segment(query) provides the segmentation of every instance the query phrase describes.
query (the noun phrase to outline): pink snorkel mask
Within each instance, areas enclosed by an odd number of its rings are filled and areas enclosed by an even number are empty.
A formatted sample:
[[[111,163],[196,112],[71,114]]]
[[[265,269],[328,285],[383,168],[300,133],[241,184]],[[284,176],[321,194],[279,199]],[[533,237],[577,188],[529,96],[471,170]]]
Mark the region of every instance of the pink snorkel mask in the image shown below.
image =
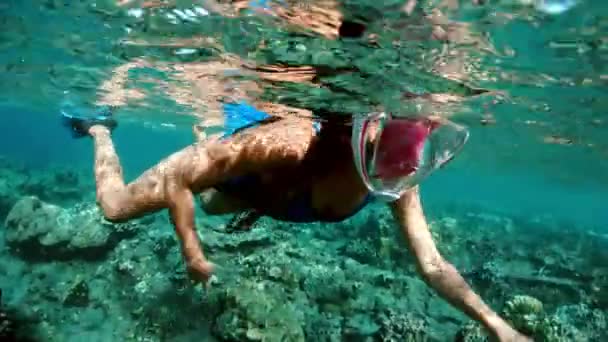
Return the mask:
[[[362,180],[373,196],[381,200],[389,202],[399,199],[404,192],[418,184],[433,171],[439,168],[449,161],[457,154],[467,141],[469,134],[466,128],[444,119],[416,117],[405,118],[395,117],[385,113],[374,113],[367,116],[354,118],[352,136],[352,145],[356,167]]]

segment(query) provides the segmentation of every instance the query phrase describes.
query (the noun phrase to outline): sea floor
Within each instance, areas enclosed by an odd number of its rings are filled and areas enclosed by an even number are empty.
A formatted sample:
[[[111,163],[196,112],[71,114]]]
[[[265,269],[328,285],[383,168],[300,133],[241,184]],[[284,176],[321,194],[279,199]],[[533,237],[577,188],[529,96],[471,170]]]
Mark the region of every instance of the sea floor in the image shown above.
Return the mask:
[[[340,224],[291,225],[264,219],[251,232],[228,233],[223,230],[225,218],[197,216],[199,232],[208,256],[218,265],[217,278],[208,289],[192,286],[187,278],[173,229],[165,212],[124,224],[110,224],[103,219],[94,202],[93,185],[87,174],[61,169],[32,170],[5,159],[0,161],[0,282],[3,317],[0,321],[0,337],[39,341],[460,341],[486,341],[479,327],[435,295],[417,275],[414,263],[387,210],[375,206]],[[542,341],[608,341],[606,317],[608,310],[608,236],[593,227],[582,228],[547,217],[509,217],[478,208],[452,206],[426,213],[441,253],[458,268],[473,287],[493,308],[507,316],[519,329]]]

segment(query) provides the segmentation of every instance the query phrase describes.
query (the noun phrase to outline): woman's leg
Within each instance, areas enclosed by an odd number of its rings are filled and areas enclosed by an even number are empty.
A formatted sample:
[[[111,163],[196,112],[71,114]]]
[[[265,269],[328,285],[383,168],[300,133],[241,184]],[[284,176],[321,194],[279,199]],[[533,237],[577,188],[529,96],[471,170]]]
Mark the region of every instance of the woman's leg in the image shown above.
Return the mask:
[[[89,133],[93,139],[95,150],[95,158],[94,171],[95,175],[97,200],[107,219],[111,221],[126,221],[166,207],[165,190],[161,187],[164,183],[156,168],[148,171],[138,179],[125,186],[122,168],[112,140],[110,131],[106,126],[97,125],[90,128]]]

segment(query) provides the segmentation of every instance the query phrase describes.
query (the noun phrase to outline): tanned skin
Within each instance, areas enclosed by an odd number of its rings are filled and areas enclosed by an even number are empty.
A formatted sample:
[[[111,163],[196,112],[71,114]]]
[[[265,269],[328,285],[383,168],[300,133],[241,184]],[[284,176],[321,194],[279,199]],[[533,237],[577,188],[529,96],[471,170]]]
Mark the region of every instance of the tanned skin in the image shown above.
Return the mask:
[[[313,146],[322,143],[308,119],[288,118],[245,130],[225,139],[198,142],[171,155],[130,183],[125,184],[119,159],[114,148],[109,129],[99,124],[88,129],[95,145],[95,173],[98,202],[108,220],[122,222],[162,210],[168,209],[177,234],[189,273],[194,280],[207,283],[213,271],[213,264],[206,258],[195,230],[195,196],[232,177],[251,173],[268,174],[269,193],[285,193],[285,182],[274,184],[274,177],[286,171],[297,172],[311,157],[311,153],[320,153]],[[420,274],[427,284],[454,306],[481,323],[500,341],[529,341],[514,330],[476,295],[454,267],[441,256],[434,243],[425,218],[420,201],[418,189],[414,188],[405,193],[400,199],[389,205],[416,261]],[[354,210],[366,194],[365,186],[359,178],[353,163],[333,163],[333,170],[327,170],[310,184],[313,190],[312,206],[327,215],[339,217]],[[272,200],[267,196],[263,196],[263,200]],[[328,182],[335,186],[327,187]]]

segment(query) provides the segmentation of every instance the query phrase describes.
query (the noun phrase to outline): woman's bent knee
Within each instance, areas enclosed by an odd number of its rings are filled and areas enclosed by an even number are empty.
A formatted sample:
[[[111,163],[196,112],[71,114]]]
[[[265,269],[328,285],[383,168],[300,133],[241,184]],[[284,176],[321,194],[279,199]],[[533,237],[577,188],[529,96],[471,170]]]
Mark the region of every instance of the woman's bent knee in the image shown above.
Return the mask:
[[[127,221],[130,219],[129,214],[130,211],[128,206],[129,204],[120,196],[107,196],[98,196],[98,203],[103,213],[105,219],[113,223],[119,223]]]

